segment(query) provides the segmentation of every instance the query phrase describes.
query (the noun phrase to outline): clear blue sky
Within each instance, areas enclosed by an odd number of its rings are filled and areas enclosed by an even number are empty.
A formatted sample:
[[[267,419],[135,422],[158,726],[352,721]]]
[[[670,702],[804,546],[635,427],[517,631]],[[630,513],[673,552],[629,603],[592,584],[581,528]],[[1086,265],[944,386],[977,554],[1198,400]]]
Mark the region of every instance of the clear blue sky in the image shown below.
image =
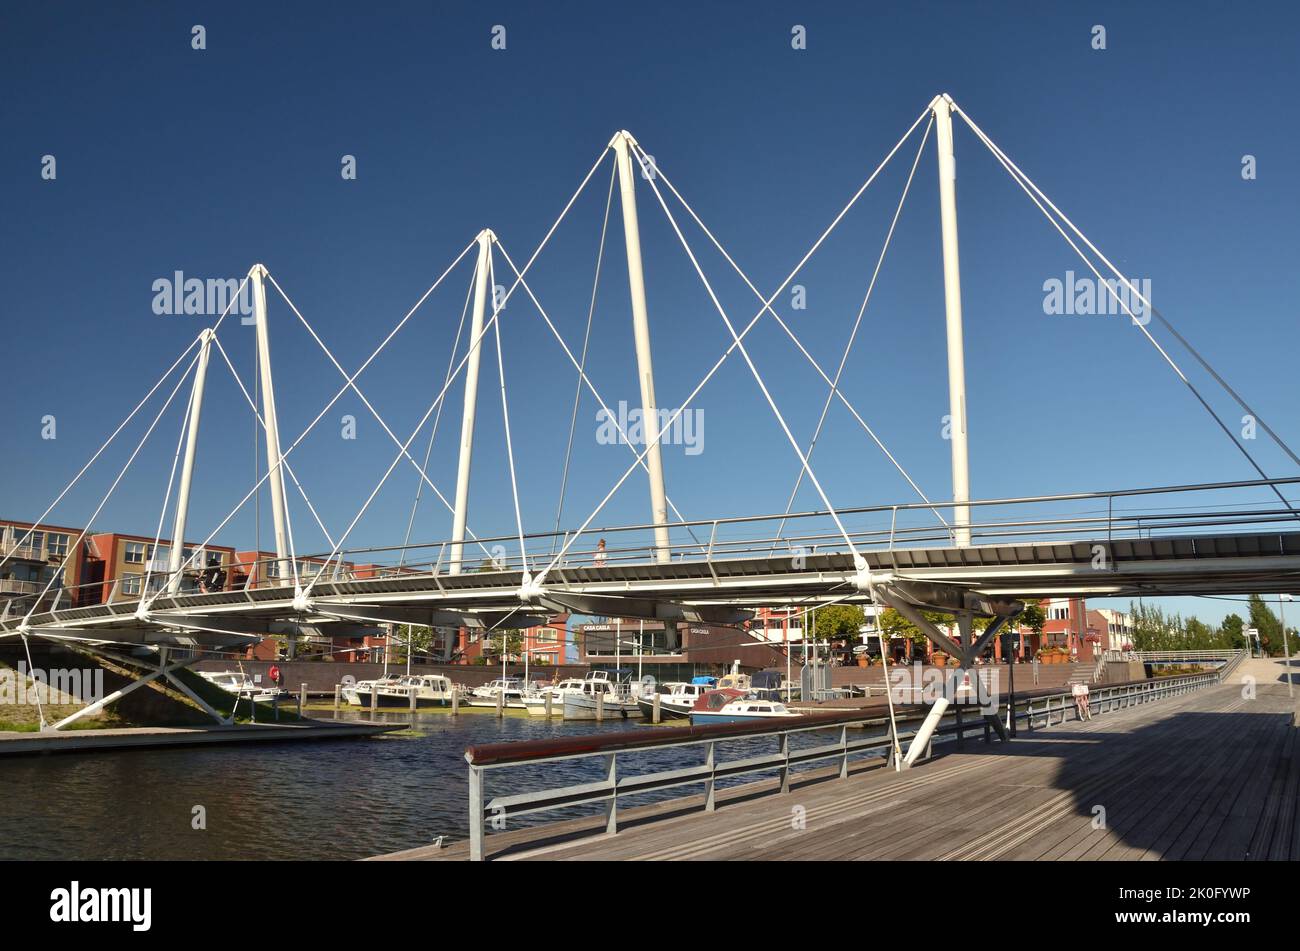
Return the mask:
[[[936,92],[947,90],[1130,276],[1151,280],[1155,302],[1292,444],[1300,443],[1296,407],[1298,142],[1291,115],[1299,21],[1294,5],[909,3],[846,7],[836,3],[657,4],[192,4],[9,4],[1,14],[0,313],[9,397],[0,437],[4,515],[34,518],[206,320],[152,313],[156,278],[238,276],[262,260],[349,369],[361,361],[479,229],[490,226],[521,265],[615,130],[630,129],[764,291],[775,286]],[[1042,283],[1080,264],[970,133],[958,126],[957,150],[973,494],[981,498],[1253,477],[1253,472],[1137,331],[1120,318],[1045,316]],[[845,392],[932,498],[949,497],[948,443],[939,436],[947,401],[936,179],[932,143],[919,170],[846,378]],[[688,518],[782,510],[798,465],[742,362],[732,361],[703,394],[705,452],[666,451],[668,491]],[[547,530],[553,522],[575,376],[536,314],[518,295],[505,311],[505,358],[526,528]],[[644,184],[640,200],[660,405],[678,406],[729,339]],[[909,144],[801,277],[809,308],[786,315],[820,361],[836,364],[914,152]],[[470,273],[460,268],[358,383],[404,439],[440,387]],[[345,525],[393,458],[393,447],[357,399],[345,396],[291,459],[332,531]],[[252,418],[222,366],[214,361],[191,526],[201,538],[252,485]],[[536,267],[534,287],[568,341],[580,343],[608,183],[605,164]],[[814,464],[836,506],[912,500],[911,491],[841,409],[833,412]],[[284,442],[296,437],[342,381],[281,302],[271,299],[272,343]],[[592,376],[608,400],[638,401],[621,241],[607,256],[593,335]],[[493,356],[485,361],[470,526],[481,535],[514,531]],[[95,526],[152,534],[179,429],[177,404]],[[754,331],[752,352],[799,438],[809,437],[825,387],[767,321]],[[565,524],[578,524],[631,459],[625,448],[597,445],[593,401],[581,411]],[[403,466],[352,535],[352,545],[400,542],[416,480]],[[82,525],[143,430],[135,427],[50,518]],[[450,496],[460,409],[453,390],[430,473]],[[734,320],[748,321],[755,303],[714,253],[701,258]],[[631,480],[595,524],[643,522],[648,508],[643,480]],[[228,322],[221,337],[247,380],[252,366],[251,329]],[[426,494],[415,536],[445,538],[451,517]],[[293,512],[299,551],[327,547],[299,501]],[[1258,440],[1251,447],[1269,474],[1296,474],[1277,448]],[[241,515],[218,540],[250,545],[253,520]],[[1232,605],[1208,601],[1173,605],[1215,620]],[[342,415],[357,417],[358,438],[340,439]],[[342,155],[357,157],[357,180],[340,177]],[[807,50],[791,49],[793,25],[807,27]],[[43,416],[57,417],[57,440],[41,439]],[[192,25],[206,27],[206,50],[191,49]],[[41,180],[45,154],[57,158],[57,179]],[[490,48],[495,24],[506,26],[506,50]],[[1091,48],[1093,25],[1106,27],[1106,50]],[[1240,175],[1245,154],[1258,160],[1257,180]],[[1229,423],[1241,414],[1214,392]],[[797,508],[820,507],[806,487]]]

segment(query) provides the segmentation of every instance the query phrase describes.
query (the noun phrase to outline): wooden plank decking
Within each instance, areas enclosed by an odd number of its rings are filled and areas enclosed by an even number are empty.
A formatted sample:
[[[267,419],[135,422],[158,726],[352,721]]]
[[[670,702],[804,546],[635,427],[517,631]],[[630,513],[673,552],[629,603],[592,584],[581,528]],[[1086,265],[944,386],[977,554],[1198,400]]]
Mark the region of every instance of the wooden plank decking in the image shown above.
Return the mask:
[[[596,820],[579,820],[488,836],[489,858],[564,860],[617,860],[1088,859],[1300,859],[1300,763],[1296,707],[1283,685],[1264,683],[1253,700],[1244,698],[1240,684],[1225,684],[1183,696],[1028,733],[1010,744],[967,742],[964,748],[901,774],[861,765],[844,781],[816,773],[782,796],[767,782],[720,794],[717,812],[700,812],[698,797],[620,812],[621,831],[615,836],[592,835]],[[468,848],[459,842],[445,850],[417,849],[390,858],[466,859]]]

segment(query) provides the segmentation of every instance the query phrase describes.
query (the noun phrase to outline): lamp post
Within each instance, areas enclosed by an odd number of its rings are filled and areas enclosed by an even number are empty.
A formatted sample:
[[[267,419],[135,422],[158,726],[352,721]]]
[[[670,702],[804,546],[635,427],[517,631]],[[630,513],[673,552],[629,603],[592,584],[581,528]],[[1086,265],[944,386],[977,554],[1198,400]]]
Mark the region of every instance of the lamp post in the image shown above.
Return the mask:
[[[1280,617],[1286,667],[1286,677],[1288,689],[1288,697],[1294,699],[1294,685],[1292,680],[1291,659],[1289,648],[1289,639],[1286,628],[1284,608],[1285,602],[1294,600],[1291,594],[1281,594],[1279,597]]]

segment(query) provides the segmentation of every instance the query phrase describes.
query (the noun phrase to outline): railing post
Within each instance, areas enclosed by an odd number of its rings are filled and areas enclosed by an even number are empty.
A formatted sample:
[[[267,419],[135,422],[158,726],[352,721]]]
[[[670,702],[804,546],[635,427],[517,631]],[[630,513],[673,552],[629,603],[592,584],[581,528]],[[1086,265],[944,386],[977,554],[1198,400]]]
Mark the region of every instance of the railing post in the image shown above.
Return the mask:
[[[779,751],[783,758],[783,764],[779,769],[779,781],[781,793],[788,793],[790,789],[789,746],[789,733],[781,733],[779,739]]]
[[[840,768],[839,779],[848,779],[848,744],[847,723],[841,727],[841,732],[840,743],[841,747]]]
[[[705,811],[710,812],[715,811],[716,804],[715,795],[715,774],[716,770],[715,749],[715,743],[711,740],[707,745],[706,760],[705,764],[708,769],[708,777],[705,781]]]
[[[470,857],[472,861],[484,861],[484,855],[483,775],[481,767],[471,765],[469,771],[469,808],[470,838]]]
[[[962,715],[962,708],[960,702],[954,703],[956,727],[957,741],[960,747],[964,741],[964,737]]]
[[[309,686],[305,683],[301,683],[297,707],[298,705],[297,714],[299,718],[303,717],[307,696],[307,688]]]
[[[610,790],[608,803],[606,809],[606,834],[612,835],[617,833],[617,753],[610,753],[607,758],[607,782]]]

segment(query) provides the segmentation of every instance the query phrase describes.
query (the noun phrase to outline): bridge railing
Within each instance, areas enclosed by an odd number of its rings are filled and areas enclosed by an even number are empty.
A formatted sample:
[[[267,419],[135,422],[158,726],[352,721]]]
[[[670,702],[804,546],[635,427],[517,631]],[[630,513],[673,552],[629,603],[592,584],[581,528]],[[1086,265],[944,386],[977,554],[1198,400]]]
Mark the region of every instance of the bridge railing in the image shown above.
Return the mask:
[[[1174,662],[1185,661],[1191,663],[1203,661],[1217,661],[1226,662],[1230,660],[1236,655],[1244,654],[1244,651],[1229,649],[1217,650],[1213,649],[1198,650],[1134,651],[1135,659],[1145,662]]]
[[[969,501],[963,504],[973,513],[970,527],[973,544],[1034,543],[1156,538],[1195,531],[1204,534],[1248,528],[1262,532],[1284,526],[1294,531],[1300,526],[1300,501],[1278,498],[1286,487],[1300,484],[1299,477]],[[836,510],[839,525],[829,512],[817,511],[679,521],[669,524],[671,561],[711,561],[745,557],[795,557],[847,550],[846,536],[858,550],[884,551],[952,545],[953,501],[937,501],[853,507]],[[571,531],[524,534],[526,554],[520,552],[518,535],[482,536],[465,542],[462,572],[490,569],[540,571],[558,556],[557,568],[638,565],[657,561],[655,524],[591,527],[575,540]],[[440,575],[449,571],[449,540],[400,547],[353,549],[338,556],[348,564],[388,559],[389,570]]]
[[[618,832],[620,803],[631,797],[702,786],[704,811],[715,811],[721,782],[738,777],[775,772],[780,793],[789,793],[794,770],[807,765],[830,764],[845,779],[852,760],[876,756],[881,767],[891,762],[892,743],[887,712],[880,706],[870,710],[807,714],[781,722],[669,728],[470,746],[464,754],[469,767],[470,858],[484,860],[488,830],[503,831],[512,819],[587,806],[603,807],[606,835]],[[1090,689],[1090,709],[1095,714],[1105,714],[1217,684],[1216,674],[1199,674],[1110,685]],[[594,779],[565,786],[513,791],[487,798],[488,776],[527,772],[541,778],[551,771],[534,767],[573,761],[595,761]],[[1051,728],[1078,714],[1071,691],[1043,690],[1015,694],[1012,717],[1030,731]],[[930,742],[960,742],[973,730],[990,742],[995,720],[1008,719],[1008,697],[999,698],[994,714],[971,721],[970,714],[988,709],[962,703],[952,704]],[[666,769],[629,771],[630,762],[647,753],[689,749],[701,750],[700,762]],[[775,750],[742,749],[738,758],[725,759],[720,755],[737,744],[755,740],[776,740]],[[902,711],[896,718],[900,724],[920,724],[925,710],[913,708]],[[798,747],[792,739],[830,733],[829,741]],[[903,748],[915,737],[917,729],[899,729],[898,740]],[[882,731],[853,737],[848,731],[875,727]]]
[[[664,554],[672,561],[716,562],[744,558],[793,558],[848,551],[846,539],[862,552],[899,552],[910,548],[951,546],[954,502],[944,501],[854,507],[837,510],[836,519],[824,511],[730,517],[676,522],[669,526],[670,544],[666,553],[657,549],[654,524],[590,528],[577,538],[570,532],[526,533],[521,553],[517,534],[481,537],[465,541],[462,571],[539,571],[554,564],[556,570],[653,564]],[[1211,534],[1249,529],[1259,534],[1300,530],[1300,500],[1288,500],[1284,491],[1300,483],[1300,477],[1212,483],[1016,498],[973,500],[961,504],[972,512],[970,531],[973,544],[1045,544]],[[412,545],[354,548],[330,556],[326,553],[296,556],[300,575],[334,582],[421,575],[436,578],[449,573],[452,542],[443,540]],[[236,590],[234,575],[243,574],[247,587],[289,588],[294,578],[269,576],[281,559],[269,555],[251,563],[235,561],[223,564],[229,573],[224,591]],[[99,602],[103,585],[97,582],[63,588],[58,605]],[[118,587],[112,600],[131,600],[141,595]],[[17,595],[9,613],[26,606]],[[167,575],[156,573],[152,577],[162,584]],[[198,580],[192,571],[186,585]]]

